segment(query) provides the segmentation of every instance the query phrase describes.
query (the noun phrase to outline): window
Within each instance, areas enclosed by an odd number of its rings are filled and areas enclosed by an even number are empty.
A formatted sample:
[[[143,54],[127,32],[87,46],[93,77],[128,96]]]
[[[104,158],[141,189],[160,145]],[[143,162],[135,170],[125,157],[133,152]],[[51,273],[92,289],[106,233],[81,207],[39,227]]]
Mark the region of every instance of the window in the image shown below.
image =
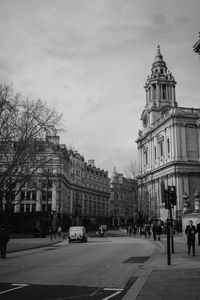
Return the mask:
[[[46,199],[46,191],[42,191],[42,201],[45,201]]]
[[[154,150],[154,158],[156,161],[157,157],[157,150],[155,145]]]
[[[22,203],[20,206],[20,212],[24,212],[24,205]]]
[[[167,152],[169,155],[170,151],[170,141],[168,137],[167,142]]]
[[[26,198],[27,200],[31,200],[31,191],[27,191]]]
[[[32,204],[32,212],[35,212],[36,210],[36,204]]]
[[[148,165],[148,153],[147,149],[144,153],[144,161],[145,165]]]
[[[21,191],[21,199],[22,201],[25,200],[25,192],[23,191]]]
[[[32,191],[32,200],[35,201],[36,199],[36,191]]]
[[[160,150],[160,157],[164,156],[163,155],[163,142],[162,140],[159,144]]]
[[[30,212],[30,204],[26,204],[26,212]]]
[[[162,94],[163,97],[161,98],[166,99],[166,85],[164,83],[162,87],[163,88],[162,91],[163,96]]]
[[[51,200],[52,200],[52,192],[48,192],[48,196],[46,197],[48,197],[48,201]]]
[[[53,182],[50,178],[48,181],[48,188],[52,188],[53,184]]]

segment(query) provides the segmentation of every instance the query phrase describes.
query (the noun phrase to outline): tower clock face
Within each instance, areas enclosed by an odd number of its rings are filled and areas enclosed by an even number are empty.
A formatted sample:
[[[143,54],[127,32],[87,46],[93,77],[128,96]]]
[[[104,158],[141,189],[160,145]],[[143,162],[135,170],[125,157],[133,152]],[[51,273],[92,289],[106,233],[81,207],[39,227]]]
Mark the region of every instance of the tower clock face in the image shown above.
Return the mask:
[[[147,114],[146,114],[143,119],[143,127],[146,128],[148,124],[149,119]]]

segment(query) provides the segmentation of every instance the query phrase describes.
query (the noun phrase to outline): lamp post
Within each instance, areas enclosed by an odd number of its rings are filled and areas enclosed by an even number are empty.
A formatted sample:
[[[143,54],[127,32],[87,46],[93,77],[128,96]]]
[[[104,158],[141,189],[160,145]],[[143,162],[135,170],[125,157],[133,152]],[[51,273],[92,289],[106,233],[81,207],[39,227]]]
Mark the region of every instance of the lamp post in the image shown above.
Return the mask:
[[[47,233],[49,230],[49,219],[48,206],[48,202],[49,186],[49,168],[47,168],[46,181],[46,221]],[[52,232],[52,229],[51,230]]]

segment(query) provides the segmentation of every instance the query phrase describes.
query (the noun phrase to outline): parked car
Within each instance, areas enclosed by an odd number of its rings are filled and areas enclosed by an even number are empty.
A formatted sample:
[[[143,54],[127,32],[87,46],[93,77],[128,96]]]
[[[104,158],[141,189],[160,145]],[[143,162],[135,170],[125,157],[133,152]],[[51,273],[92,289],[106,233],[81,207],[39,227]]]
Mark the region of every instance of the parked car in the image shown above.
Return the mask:
[[[69,243],[76,241],[85,242],[87,242],[87,236],[86,232],[85,227],[81,226],[74,226],[69,228]]]

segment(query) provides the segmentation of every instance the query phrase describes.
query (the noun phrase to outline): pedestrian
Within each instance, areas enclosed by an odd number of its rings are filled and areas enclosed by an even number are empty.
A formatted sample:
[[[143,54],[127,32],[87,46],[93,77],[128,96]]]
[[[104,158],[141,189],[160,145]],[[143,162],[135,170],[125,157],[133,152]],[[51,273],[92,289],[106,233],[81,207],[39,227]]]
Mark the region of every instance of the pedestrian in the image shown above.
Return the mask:
[[[160,237],[162,233],[162,228],[160,224],[159,224],[156,229],[157,237],[158,235],[158,240],[160,240]]]
[[[61,237],[62,229],[62,227],[60,225],[58,228],[58,233],[59,239]]]
[[[155,242],[156,239],[157,231],[157,227],[155,223],[154,223],[152,227],[153,238]]]
[[[197,226],[198,240],[198,245],[200,245],[200,223],[198,223]]]
[[[132,232],[132,227],[133,226],[129,225],[128,230],[129,235],[131,236]]]
[[[191,250],[192,247],[193,256],[195,256],[195,235],[197,231],[195,225],[194,227],[193,222],[191,219],[189,222],[189,225],[186,226],[185,233],[187,236],[187,241],[188,251],[188,255],[190,254]]]
[[[146,229],[149,239],[151,236],[151,228],[149,224],[146,225]]]
[[[50,225],[49,229],[50,237],[51,241],[52,240],[53,234],[53,229]]]
[[[104,230],[102,226],[100,226],[99,229],[99,233],[100,237],[103,237],[104,235]]]
[[[134,225],[133,230],[134,237],[136,235],[137,231],[137,227],[138,226]]]
[[[0,229],[0,244],[1,258],[6,258],[7,242],[8,244],[9,238],[9,232],[3,225]]]

